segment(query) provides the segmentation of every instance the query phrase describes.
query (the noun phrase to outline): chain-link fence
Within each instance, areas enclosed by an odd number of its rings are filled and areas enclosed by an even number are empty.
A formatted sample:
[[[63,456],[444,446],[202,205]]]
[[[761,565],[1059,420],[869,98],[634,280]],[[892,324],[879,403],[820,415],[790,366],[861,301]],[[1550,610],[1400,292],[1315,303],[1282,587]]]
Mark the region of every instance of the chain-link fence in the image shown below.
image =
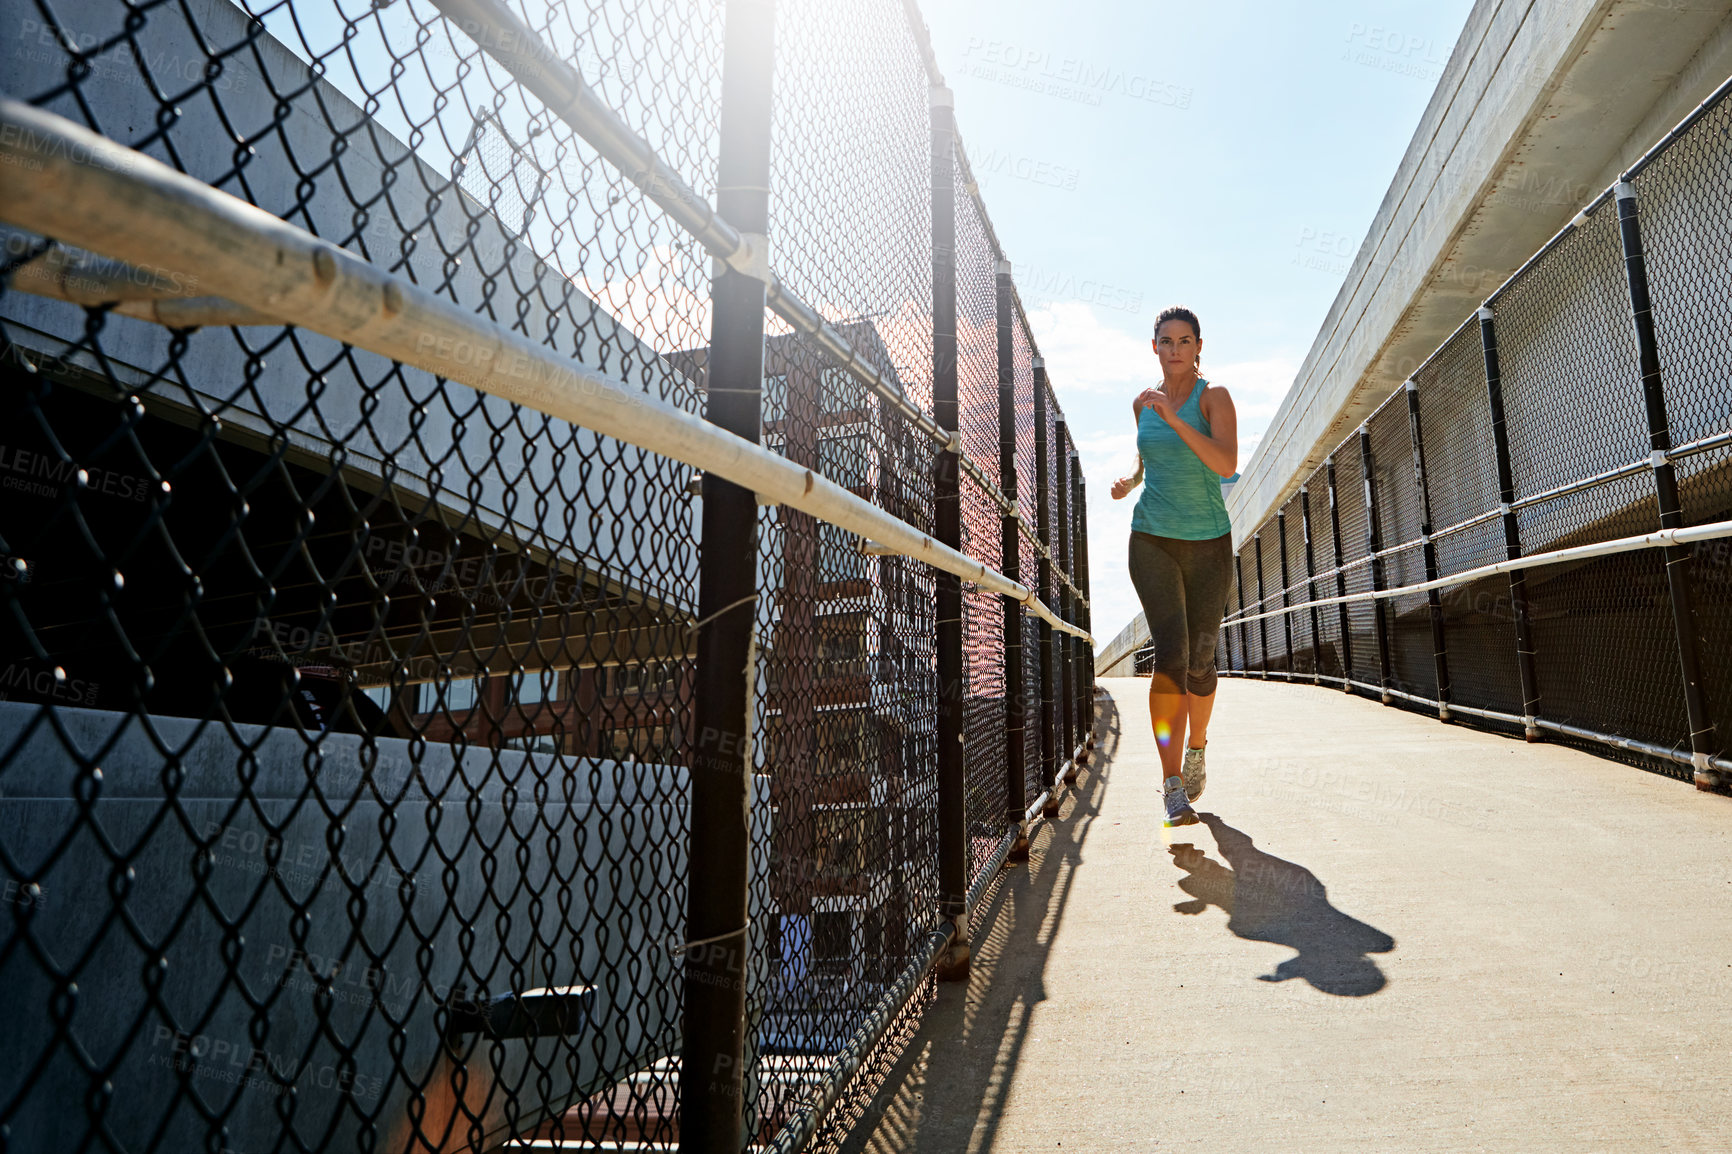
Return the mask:
[[[1333,685],[1536,738],[1543,735],[1641,761],[1711,789],[1726,780],[1732,719],[1732,391],[1732,341],[1726,320],[1732,293],[1732,105],[1728,83],[1519,270],[1246,541],[1217,656],[1224,670]]]
[[[0,1149],[129,1151],[795,1149],[839,1143],[927,1003],[934,973],[965,974],[970,914],[1079,762],[1092,724],[1084,491],[1074,448],[960,143],[918,11],[899,0],[578,0],[203,0],[175,5],[0,0],[7,66],[0,106],[0,480],[0,880],[6,899],[0,970],[10,1009],[0,1065]]]

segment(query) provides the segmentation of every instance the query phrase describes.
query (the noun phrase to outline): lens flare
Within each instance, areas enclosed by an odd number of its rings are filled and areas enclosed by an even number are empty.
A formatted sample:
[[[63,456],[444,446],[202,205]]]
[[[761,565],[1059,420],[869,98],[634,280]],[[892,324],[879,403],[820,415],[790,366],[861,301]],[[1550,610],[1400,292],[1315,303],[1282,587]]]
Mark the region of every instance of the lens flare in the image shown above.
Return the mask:
[[[1159,720],[1154,723],[1154,732],[1159,746],[1163,748],[1169,745],[1172,737],[1172,730],[1170,724],[1163,720]]]

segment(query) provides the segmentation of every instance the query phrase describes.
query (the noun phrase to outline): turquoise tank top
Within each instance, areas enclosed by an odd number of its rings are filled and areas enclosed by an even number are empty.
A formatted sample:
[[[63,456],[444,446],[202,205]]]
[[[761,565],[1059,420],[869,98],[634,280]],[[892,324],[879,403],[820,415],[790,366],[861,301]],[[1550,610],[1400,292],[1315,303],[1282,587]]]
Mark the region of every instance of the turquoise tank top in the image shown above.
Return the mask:
[[[1167,423],[1151,408],[1143,408],[1139,418],[1137,442],[1144,472],[1143,488],[1132,514],[1132,530],[1152,535],[1185,540],[1211,540],[1232,531],[1222,494],[1222,477],[1207,466]],[[1199,401],[1208,382],[1200,377],[1176,415],[1204,435],[1212,435],[1210,424],[1202,415]]]

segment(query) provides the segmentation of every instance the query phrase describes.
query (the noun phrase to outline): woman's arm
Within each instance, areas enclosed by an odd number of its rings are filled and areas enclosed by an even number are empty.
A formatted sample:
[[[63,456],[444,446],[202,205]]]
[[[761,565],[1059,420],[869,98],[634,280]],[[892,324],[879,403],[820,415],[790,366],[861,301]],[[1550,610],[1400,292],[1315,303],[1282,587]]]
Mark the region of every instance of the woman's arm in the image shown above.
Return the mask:
[[[1115,480],[1111,488],[1111,495],[1114,500],[1120,500],[1143,481],[1143,462],[1139,453],[1136,470],[1132,475]]]
[[[1121,499],[1143,482],[1144,464],[1139,451],[1135,473],[1113,481],[1110,492],[1114,500]],[[1153,389],[1146,389],[1133,400],[1132,406],[1134,419],[1140,424],[1140,415],[1144,408],[1154,399],[1162,397],[1160,393]]]
[[[1206,436],[1173,413],[1157,406],[1158,412],[1207,467],[1224,478],[1237,472],[1237,450],[1236,412],[1228,390],[1210,385],[1200,401],[1201,413],[1211,426],[1212,435]]]

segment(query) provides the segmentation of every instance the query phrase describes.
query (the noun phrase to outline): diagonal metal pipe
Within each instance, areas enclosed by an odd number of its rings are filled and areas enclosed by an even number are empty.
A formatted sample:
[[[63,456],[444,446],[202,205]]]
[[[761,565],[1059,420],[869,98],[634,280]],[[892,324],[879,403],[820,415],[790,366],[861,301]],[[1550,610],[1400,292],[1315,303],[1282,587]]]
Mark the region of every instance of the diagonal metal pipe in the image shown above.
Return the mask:
[[[231,195],[55,115],[9,97],[0,97],[0,220],[135,266],[160,268],[198,277],[200,284],[226,300],[702,469],[754,490],[772,502],[796,508],[1038,610],[1034,592],[911,526],[811,470],[711,425],[696,415],[635,390],[434,295]]]
[[[549,108],[716,258],[766,284],[766,305],[797,331],[808,338],[871,391],[893,405],[931,440],[957,453],[962,470],[994,500],[1006,516],[1015,516],[1015,506],[978,464],[961,453],[960,445],[930,416],[914,405],[897,385],[857,353],[849,341],[815,309],[782,283],[771,267],[767,236],[745,234],[720,217],[694,188],[596,94],[578,69],[560,57],[501,0],[433,0],[435,7]]]

